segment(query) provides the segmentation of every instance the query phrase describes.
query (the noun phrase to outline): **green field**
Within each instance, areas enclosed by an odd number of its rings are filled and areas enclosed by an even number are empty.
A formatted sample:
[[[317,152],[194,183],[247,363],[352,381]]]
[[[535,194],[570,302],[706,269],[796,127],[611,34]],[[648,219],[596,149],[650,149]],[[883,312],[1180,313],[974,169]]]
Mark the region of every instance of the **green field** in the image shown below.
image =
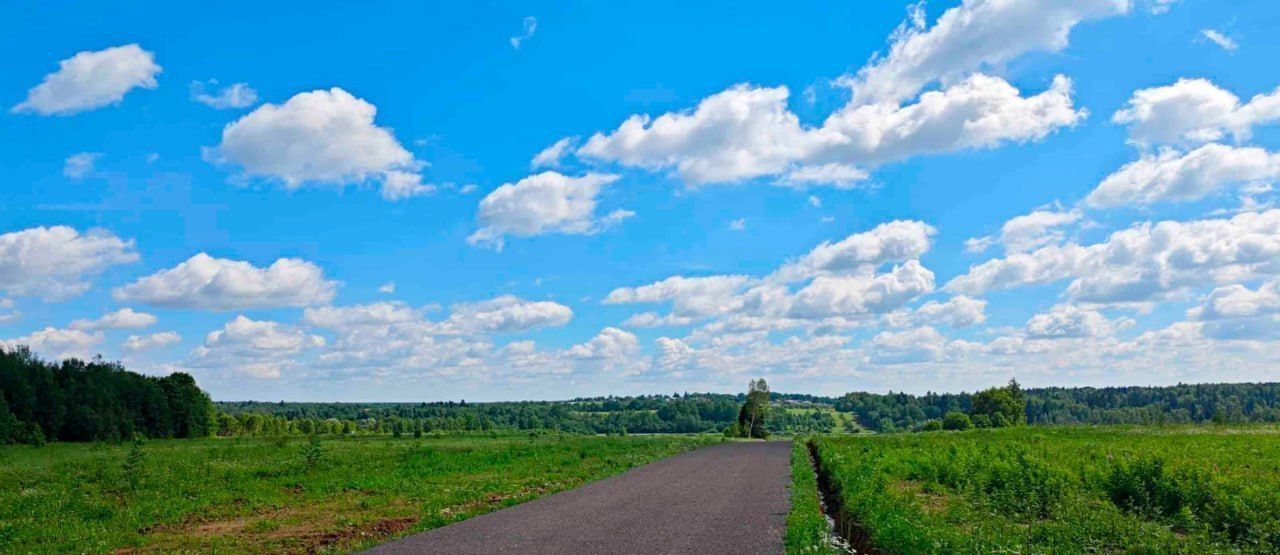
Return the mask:
[[[37,448],[24,446],[0,447],[0,553],[205,552],[233,553],[347,551],[452,522],[582,484],[720,438],[704,436],[601,437],[545,435],[475,436],[412,439],[377,436],[322,439],[314,450],[306,439],[211,439],[155,441],[144,445],[130,463],[132,445],[59,443]]]
[[[1280,553],[1280,427],[1179,426],[1171,427],[1030,428],[815,438],[821,469],[843,504],[843,518],[879,552],[897,554],[938,553]]]

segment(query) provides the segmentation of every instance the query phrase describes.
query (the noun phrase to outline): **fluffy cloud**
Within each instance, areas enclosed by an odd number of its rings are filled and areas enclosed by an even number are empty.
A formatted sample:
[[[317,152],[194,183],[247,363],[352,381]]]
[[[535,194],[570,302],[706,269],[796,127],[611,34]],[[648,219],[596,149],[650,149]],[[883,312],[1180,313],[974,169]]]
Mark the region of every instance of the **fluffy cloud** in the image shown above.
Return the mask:
[[[775,278],[784,281],[795,281],[821,275],[837,274],[863,270],[868,267],[873,268],[892,262],[902,262],[920,257],[932,247],[932,236],[937,232],[932,226],[918,221],[898,220],[881,224],[870,230],[853,234],[835,243],[824,242],[797,260],[787,263],[774,274]]]
[[[452,306],[450,316],[436,328],[439,333],[469,333],[496,332],[511,333],[527,331],[538,328],[563,326],[572,319],[573,313],[569,307],[553,302],[547,301],[531,302],[508,294],[485,301],[470,303],[463,303]]]
[[[15,296],[37,295],[49,300],[60,300],[83,293],[91,286],[86,279],[100,273],[110,266],[133,262],[138,260],[133,241],[125,241],[105,231],[93,230],[83,234],[70,227],[56,226],[52,227],[38,227],[0,235],[0,291]]]
[[[7,349],[14,349],[20,346],[25,346],[40,355],[57,359],[74,358],[87,359],[91,357],[96,346],[103,342],[105,336],[100,332],[89,333],[80,330],[47,327],[28,335],[8,340],[0,340],[0,347]]]
[[[635,357],[639,350],[639,344],[635,335],[629,332],[615,328],[607,327],[589,341],[571,347],[568,352],[572,357],[579,358],[624,361],[629,357]]]
[[[123,344],[122,349],[127,352],[131,353],[160,348],[177,343],[181,341],[181,336],[175,332],[168,331],[164,332],[159,332],[143,336],[135,335],[129,336]]]
[[[567,137],[557,141],[534,156],[530,164],[531,168],[537,169],[539,168],[558,167],[562,159],[567,155],[571,153],[577,139],[572,137]]]
[[[858,186],[870,176],[865,170],[852,166],[835,163],[799,166],[792,169],[788,172],[781,184],[799,187],[814,185],[827,185],[839,189],[850,189]],[[816,197],[810,196],[811,202]]]
[[[203,345],[192,352],[189,362],[191,366],[221,368],[237,374],[255,378],[270,379],[281,378],[283,370],[292,368],[298,364],[297,356],[308,350],[326,345],[321,336],[310,335],[273,321],[256,321],[239,315],[223,327],[208,334]]]
[[[1070,30],[1082,21],[1124,14],[1130,10],[1130,0],[1087,0],[1068,2],[1053,0],[1033,0],[1016,2],[997,0],[967,0],[943,13],[932,28],[927,28],[922,4],[913,5],[908,22],[894,32],[888,55],[875,59],[846,82],[855,91],[855,101],[861,105],[912,98],[924,87],[936,81],[952,81],[973,70],[999,66],[1025,53],[1037,51],[1058,52],[1067,46]]]
[[[1145,154],[1139,160],[1129,163],[1104,179],[1085,201],[1090,206],[1102,208],[1131,204],[1148,204],[1164,201],[1187,201],[1199,199],[1231,187],[1238,188],[1267,183],[1280,177],[1280,156],[1255,147],[1234,147],[1214,143],[1205,145],[1186,153],[1165,149],[1156,154]]]
[[[656,303],[670,302],[673,306],[673,315],[685,318],[701,318],[726,313],[742,306],[742,300],[736,297],[749,282],[749,277],[738,275],[721,275],[719,276],[695,277],[674,276],[661,281],[637,287],[626,287],[616,288],[608,294],[603,302],[607,304]],[[652,322],[656,324],[656,320],[645,319],[645,322]]]
[[[258,102],[258,92],[244,83],[236,83],[223,87],[213,94],[206,92],[206,82],[194,81],[189,86],[192,100],[216,109],[240,109],[250,107]],[[217,85],[217,80],[209,80],[208,85]]]
[[[1207,337],[1218,339],[1280,339],[1280,280],[1272,280],[1262,284],[1256,289],[1250,289],[1240,284],[1233,284],[1217,288],[1204,297],[1200,305],[1188,311],[1188,316],[1195,320],[1203,321],[1202,333]]]
[[[421,318],[420,312],[401,302],[377,302],[368,304],[343,307],[335,307],[331,306],[308,308],[303,313],[303,323],[309,326],[339,330],[370,326],[399,324],[413,322]]]
[[[897,308],[919,296],[934,291],[934,274],[916,261],[912,260],[894,268],[891,272],[877,275],[845,276],[819,276],[796,294],[789,314],[795,317],[813,319],[835,316],[848,316],[885,313]]]
[[[1079,338],[1105,336],[1113,333],[1114,327],[1107,318],[1095,310],[1085,309],[1070,305],[1055,306],[1051,311],[1034,315],[1026,324],[1025,329],[1028,338],[1037,339]]]
[[[258,268],[247,262],[215,258],[202,252],[175,267],[161,271],[114,290],[114,298],[123,301],[143,302],[166,307],[193,308],[222,311],[274,307],[297,307],[328,303],[336,293],[337,282],[326,280],[321,269],[313,263],[301,259],[282,258],[265,268]]]
[[[480,203],[477,217],[481,227],[466,240],[473,245],[485,245],[501,249],[506,235],[525,237],[549,233],[576,234],[592,234],[616,224],[634,213],[620,209],[602,217],[596,215],[597,198],[603,188],[619,178],[615,175],[589,173],[577,178],[550,171],[526,177],[515,183],[507,183],[487,195]]]
[[[1126,106],[1112,115],[1115,123],[1128,125],[1131,140],[1141,145],[1208,142],[1219,140],[1229,133],[1239,140],[1248,139],[1254,126],[1272,123],[1280,119],[1280,91],[1254,96],[1247,104],[1242,104],[1236,95],[1219,87],[1205,79],[1189,79],[1183,78],[1171,85],[1138,90],[1133,95]]]
[[[400,144],[389,129],[375,125],[376,106],[337,87],[297,94],[281,105],[265,104],[224,128],[221,143],[206,154],[215,162],[241,166],[245,176],[279,180],[290,191],[308,185],[328,185],[342,187],[347,184],[374,181],[381,183],[383,198],[397,200],[430,192],[433,187],[423,184],[419,169],[423,164]]]
[[[886,331],[878,334],[869,342],[868,361],[873,364],[887,365],[934,362],[944,358],[946,346],[945,338],[932,327],[922,327],[899,332]]]
[[[1073,107],[1071,81],[1058,75],[1049,90],[1026,98],[1015,88],[997,77],[975,75],[946,89],[922,94],[917,103],[904,106],[896,104],[849,105],[830,116],[819,128],[804,127],[786,105],[789,93],[786,87],[769,88],[740,85],[703,99],[693,111],[669,113],[656,117],[633,115],[611,133],[596,133],[576,152],[579,156],[653,170],[673,168],[688,184],[733,182],[768,175],[789,174],[784,183],[827,183],[847,187],[862,175],[858,167],[896,161],[918,155],[1042,139],[1057,128],[1074,125],[1088,114]]]
[[[967,296],[959,295],[944,302],[930,301],[921,306],[912,313],[911,318],[917,325],[932,327],[938,325],[946,325],[953,328],[960,328],[980,324],[986,321],[986,301],[972,298]]]
[[[92,173],[95,169],[95,162],[102,156],[101,153],[87,152],[81,152],[68,157],[64,162],[63,175],[73,180],[80,180]]]
[[[139,329],[152,326],[157,322],[157,318],[151,314],[135,311],[129,307],[106,314],[95,320],[82,319],[76,320],[71,324],[70,328],[75,330],[94,331],[109,329]]]
[[[46,75],[42,82],[28,91],[26,100],[12,108],[14,113],[35,113],[43,115],[69,115],[121,102],[126,93],[136,88],[154,89],[158,86],[155,77],[163,69],[155,63],[153,52],[143,50],[137,43],[95,51],[83,51],[59,63],[59,71]]]
[[[971,267],[967,273],[957,277],[946,285],[947,290],[972,294],[993,290],[1072,279],[1066,293],[1076,301],[1098,303],[1141,302],[1163,298],[1172,293],[1200,286],[1280,274],[1280,210],[1269,210],[1261,213],[1243,213],[1228,219],[1212,219],[1183,222],[1173,221],[1138,224],[1110,235],[1105,241],[1085,247],[1076,244],[1052,245],[1026,253],[1016,253]]]

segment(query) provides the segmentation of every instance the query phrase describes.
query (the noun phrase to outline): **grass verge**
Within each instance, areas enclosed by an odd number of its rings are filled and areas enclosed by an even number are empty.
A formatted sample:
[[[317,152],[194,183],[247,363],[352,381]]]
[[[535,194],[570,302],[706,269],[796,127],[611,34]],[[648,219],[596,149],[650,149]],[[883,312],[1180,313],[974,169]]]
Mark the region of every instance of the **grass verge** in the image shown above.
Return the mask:
[[[817,482],[806,441],[798,438],[793,443],[793,449],[791,459],[792,483],[791,488],[791,506],[786,523],[785,547],[787,555],[806,554],[831,554],[836,553],[828,544],[828,525],[821,507]]]

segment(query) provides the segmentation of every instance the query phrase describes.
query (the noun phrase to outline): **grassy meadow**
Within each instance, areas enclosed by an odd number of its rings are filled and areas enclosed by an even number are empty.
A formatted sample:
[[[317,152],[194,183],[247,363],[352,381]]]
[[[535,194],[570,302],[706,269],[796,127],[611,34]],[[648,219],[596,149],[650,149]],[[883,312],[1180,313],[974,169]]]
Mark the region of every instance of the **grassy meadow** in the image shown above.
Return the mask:
[[[0,553],[182,553],[345,552],[379,543],[397,536],[436,527],[592,481],[720,438],[712,436],[638,436],[616,437],[553,435],[462,435],[414,439],[383,436],[331,437],[312,443],[306,438],[238,438],[152,441],[136,449],[131,443],[57,443],[38,448],[26,446],[0,447]]]
[[[853,535],[864,536],[878,552],[894,554],[1075,553],[1235,553],[1258,554],[1280,552],[1280,426],[1226,426],[1013,428],[969,431],[815,438],[820,467],[843,504],[844,520],[854,523]]]

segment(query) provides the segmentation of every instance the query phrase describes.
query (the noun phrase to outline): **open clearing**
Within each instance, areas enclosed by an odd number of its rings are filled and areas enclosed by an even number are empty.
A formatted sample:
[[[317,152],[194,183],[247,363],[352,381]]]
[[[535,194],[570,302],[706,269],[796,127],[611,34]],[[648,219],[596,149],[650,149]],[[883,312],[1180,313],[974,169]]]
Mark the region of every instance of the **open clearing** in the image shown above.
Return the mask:
[[[125,471],[131,446],[108,444],[51,444],[42,448],[22,446],[0,448],[0,553],[155,553],[181,551],[236,553],[347,551],[368,547],[397,536],[444,525],[579,485],[720,439],[706,436],[646,436],[616,437],[519,435],[502,437],[466,436],[415,439],[382,437],[327,438],[320,442],[319,457],[307,464],[307,439],[219,439],[154,441],[143,447],[138,481],[131,481]]]

